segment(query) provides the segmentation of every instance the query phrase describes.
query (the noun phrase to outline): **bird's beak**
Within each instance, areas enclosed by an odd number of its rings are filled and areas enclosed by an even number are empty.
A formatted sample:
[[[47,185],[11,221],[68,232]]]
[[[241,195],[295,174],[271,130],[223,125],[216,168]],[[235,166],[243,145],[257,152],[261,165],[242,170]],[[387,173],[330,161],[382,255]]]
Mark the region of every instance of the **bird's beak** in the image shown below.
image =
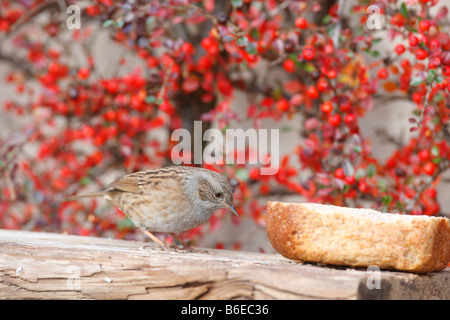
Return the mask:
[[[229,205],[225,203],[223,203],[223,207],[231,212],[236,216],[239,217],[238,213],[237,212],[232,205]]]

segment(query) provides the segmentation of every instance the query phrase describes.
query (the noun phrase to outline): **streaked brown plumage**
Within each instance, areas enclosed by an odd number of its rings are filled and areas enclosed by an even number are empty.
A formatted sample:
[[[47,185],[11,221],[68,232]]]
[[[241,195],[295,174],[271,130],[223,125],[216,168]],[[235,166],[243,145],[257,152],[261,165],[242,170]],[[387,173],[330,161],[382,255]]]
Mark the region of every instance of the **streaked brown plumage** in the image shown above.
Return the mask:
[[[84,195],[78,195],[67,198],[66,201],[71,201],[86,197],[98,197],[102,196],[108,201],[116,206],[129,217],[131,221],[153,240],[165,248],[168,248],[163,242],[154,236],[151,232],[168,232],[178,240],[182,240],[175,233],[191,229],[200,225],[209,219],[215,210],[222,208],[227,209],[236,215],[238,214],[233,207],[233,197],[231,189],[226,179],[216,172],[202,168],[182,166],[173,166],[159,169],[138,172],[127,175],[116,181],[102,188],[103,191]]]

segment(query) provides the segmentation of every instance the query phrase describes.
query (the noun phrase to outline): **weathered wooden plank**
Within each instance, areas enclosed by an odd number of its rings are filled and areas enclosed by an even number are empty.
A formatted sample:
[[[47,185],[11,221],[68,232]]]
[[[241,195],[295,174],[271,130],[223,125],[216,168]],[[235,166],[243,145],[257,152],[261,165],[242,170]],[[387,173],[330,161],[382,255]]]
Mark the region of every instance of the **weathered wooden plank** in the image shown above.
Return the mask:
[[[277,254],[267,254],[208,249],[200,253],[162,251],[151,243],[33,232],[0,230],[0,298],[5,299],[380,299],[450,299],[450,268],[441,272],[421,275],[388,271],[381,271],[375,274],[362,270],[326,267],[309,264],[300,264],[286,259]],[[367,279],[371,276],[379,277],[380,288],[368,289]]]

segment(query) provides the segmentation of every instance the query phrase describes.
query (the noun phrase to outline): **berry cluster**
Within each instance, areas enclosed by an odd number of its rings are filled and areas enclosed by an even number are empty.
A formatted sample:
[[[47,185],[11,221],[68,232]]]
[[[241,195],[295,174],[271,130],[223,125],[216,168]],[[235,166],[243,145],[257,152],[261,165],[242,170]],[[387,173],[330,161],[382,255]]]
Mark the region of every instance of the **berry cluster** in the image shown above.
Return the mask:
[[[359,16],[361,23],[356,28],[347,24],[347,18],[339,16],[338,1],[319,2],[231,0],[229,9],[214,1],[116,2],[109,0],[93,0],[82,12],[83,26],[78,30],[66,30],[64,15],[55,13],[53,5],[34,0],[18,2],[5,0],[0,3],[0,41],[13,45],[18,55],[7,60],[15,66],[6,76],[5,83],[15,87],[19,99],[12,98],[5,103],[3,111],[26,119],[22,141],[1,141],[5,146],[0,152],[0,170],[6,183],[0,185],[0,227],[58,231],[89,235],[106,234],[118,237],[131,236],[131,223],[119,212],[113,212],[95,200],[59,204],[63,197],[108,177],[168,164],[174,142],[159,139],[155,132],[171,132],[186,125],[186,121],[199,120],[217,123],[220,129],[226,129],[230,123],[252,118],[253,127],[260,128],[263,119],[301,121],[300,140],[291,152],[283,156],[278,173],[272,176],[261,176],[259,168],[247,165],[227,166],[221,163],[207,167],[227,175],[235,190],[235,202],[238,213],[250,216],[258,226],[264,226],[264,203],[259,196],[274,196],[284,193],[299,194],[309,201],[353,206],[370,205],[376,209],[407,214],[438,214],[440,210],[437,188],[441,174],[449,167],[449,141],[450,41],[446,21],[448,9],[437,0],[415,0],[397,5],[397,1],[355,1],[347,15]],[[405,121],[411,128],[406,143],[386,134],[388,140],[394,142],[396,149],[387,160],[379,160],[371,149],[371,142],[363,134],[359,122],[374,106],[374,95],[399,95],[416,104],[415,112]],[[132,61],[123,58],[106,72],[100,68],[102,58],[93,54],[94,38],[100,29],[109,33],[115,43],[133,57]],[[368,18],[366,7],[373,3],[379,6],[384,18],[385,40],[365,27]],[[231,107],[238,92],[245,95],[244,113]],[[210,228],[218,228],[222,221],[220,213],[212,218]],[[242,244],[238,242],[217,246],[239,249]],[[189,232],[188,236],[203,236],[200,227]],[[389,41],[387,52],[380,52],[383,40]],[[46,20],[36,17],[46,11]],[[237,150],[247,155],[255,150]]]

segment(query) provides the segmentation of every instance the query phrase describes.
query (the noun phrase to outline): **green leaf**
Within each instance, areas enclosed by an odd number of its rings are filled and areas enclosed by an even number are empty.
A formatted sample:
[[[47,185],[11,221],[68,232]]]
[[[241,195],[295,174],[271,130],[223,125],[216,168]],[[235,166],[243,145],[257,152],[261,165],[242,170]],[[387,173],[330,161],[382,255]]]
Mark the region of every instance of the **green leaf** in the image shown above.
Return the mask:
[[[151,95],[150,95],[146,97],[145,102],[151,104],[156,103],[157,99],[155,96]]]
[[[309,73],[312,73],[316,71],[316,68],[310,63],[307,64],[303,66],[305,67],[303,69]]]
[[[152,16],[149,16],[146,20],[146,27],[148,28],[152,26],[156,21],[156,17]]]
[[[377,51],[375,50],[373,51],[368,51],[368,55],[369,54],[373,57],[379,57],[380,55],[381,54]]]
[[[441,101],[445,99],[445,98],[440,92],[436,92],[435,96],[434,96],[432,101],[435,103],[441,102]]]
[[[257,52],[257,47],[255,43],[251,42],[250,41],[246,47],[246,52],[249,54],[256,54]]]
[[[437,157],[432,159],[432,163],[437,164],[439,164],[441,162],[442,158],[441,157]]]
[[[342,194],[343,192],[344,194],[348,192],[350,190],[350,186],[347,184],[345,184],[342,190]]]
[[[408,11],[407,7],[405,3],[402,3],[400,9],[400,13],[406,18],[408,18]]]
[[[107,20],[103,22],[102,27],[109,27],[115,24],[115,21],[110,19],[108,20]]]
[[[431,149],[431,155],[437,157],[435,156],[439,156],[440,154],[439,146],[438,148],[436,145],[432,145],[434,146]]]
[[[237,8],[242,6],[243,5],[243,1],[241,0],[231,0],[231,2],[232,6]]]
[[[441,121],[440,117],[435,117],[432,119],[432,123],[435,125],[439,124]]]
[[[431,69],[430,69],[427,76],[427,82],[430,83],[433,81],[436,75],[435,70]]]
[[[378,182],[378,186],[380,187],[380,191],[383,192],[385,192],[387,188],[387,184],[386,180],[382,179],[381,178]]]
[[[277,87],[272,90],[272,97],[276,100],[277,100],[281,97],[283,93],[281,88],[279,87]]]
[[[372,45],[376,45],[377,44],[383,40],[383,38],[376,38],[372,40]]]
[[[355,176],[355,178],[357,181],[365,176],[366,174],[365,170],[361,168],[359,168],[356,173]]]
[[[243,181],[248,181],[249,177],[249,175],[248,170],[244,169],[237,169],[235,173],[238,180]]]
[[[327,14],[323,17],[322,22],[322,24],[327,24],[331,22],[331,16],[328,14]],[[333,29],[334,31],[334,28]]]
[[[124,25],[124,21],[122,20],[117,20],[115,24],[117,28],[121,29]]]
[[[421,77],[417,76],[411,79],[410,84],[412,86],[418,86],[423,83],[423,79]]]
[[[370,178],[372,178],[374,175],[376,171],[376,168],[374,164],[370,164],[367,169],[367,176]]]
[[[248,41],[247,37],[243,36],[242,37],[237,39],[236,42],[237,45],[241,47],[246,47],[248,45]]]
[[[355,172],[354,168],[350,161],[346,159],[343,163],[343,168],[346,176],[354,176]]]
[[[383,195],[382,200],[383,204],[387,205],[387,206],[391,204],[393,199],[392,195],[389,194],[384,196]]]
[[[118,229],[121,230],[134,228],[134,225],[132,221],[127,217],[126,217],[117,224]]]
[[[230,35],[224,35],[226,36],[222,37],[222,41],[225,42],[230,42],[234,40],[235,38],[234,36]]]
[[[404,210],[406,206],[405,205],[403,202],[397,201],[396,203],[396,207],[401,210]]]
[[[83,186],[85,186],[92,183],[92,179],[86,176],[84,177],[79,180],[79,184]]]

